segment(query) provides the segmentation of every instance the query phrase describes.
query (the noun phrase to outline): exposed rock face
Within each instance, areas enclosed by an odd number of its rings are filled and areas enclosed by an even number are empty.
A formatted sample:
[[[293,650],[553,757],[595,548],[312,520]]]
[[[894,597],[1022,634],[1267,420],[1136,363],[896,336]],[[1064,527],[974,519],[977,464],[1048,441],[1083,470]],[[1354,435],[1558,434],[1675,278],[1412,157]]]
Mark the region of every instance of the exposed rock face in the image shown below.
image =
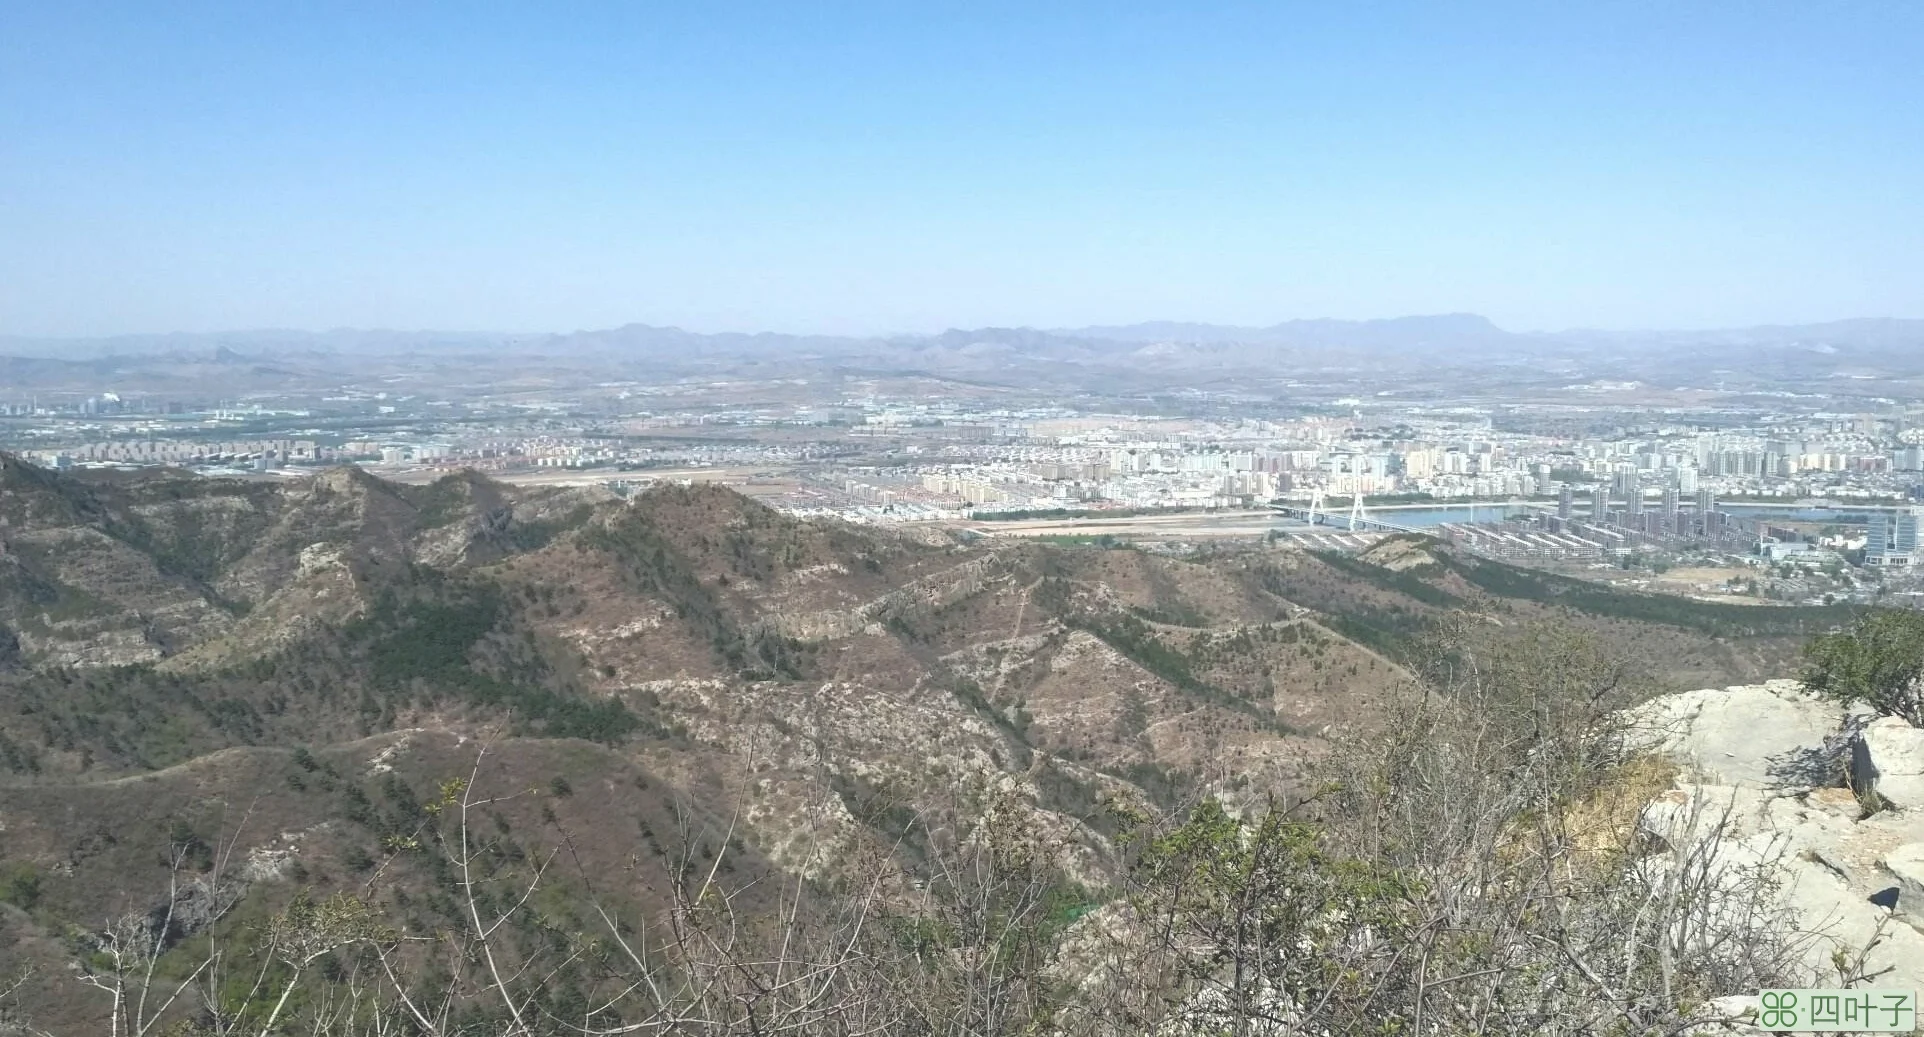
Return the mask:
[[[1896,882],[1898,891],[1897,913],[1913,926],[1924,929],[1924,841],[1899,847],[1886,856],[1882,864]]]
[[[1882,717],[1865,726],[1852,743],[1851,774],[1853,782],[1860,790],[1873,791],[1893,806],[1924,810],[1924,732],[1895,717]]]
[[[1659,748],[1689,768],[1698,779],[1709,784],[1765,789],[1802,790],[1831,783],[1842,774],[1831,773],[1822,749],[1827,737],[1838,731],[1847,713],[1843,708],[1807,694],[1796,680],[1772,680],[1764,684],[1692,691],[1657,698],[1635,710],[1632,716],[1633,728],[1646,747]]]
[[[1848,743],[1841,733],[1854,712],[1808,695],[1792,680],[1692,692],[1656,698],[1631,714],[1640,744],[1669,756],[1684,769],[1678,785],[1644,809],[1643,831],[1667,847],[1717,838],[1716,859],[1733,876],[1761,871],[1781,884],[1781,894],[1798,920],[1799,936],[1808,940],[1805,958],[1816,985],[1836,985],[1835,953],[1856,954],[1876,941],[1866,964],[1878,987],[1924,987],[1924,797],[1910,793],[1924,768],[1924,734],[1891,717],[1860,724]],[[1873,765],[1878,791],[1895,807],[1864,816],[1856,796],[1841,784],[1847,760],[1854,775]]]

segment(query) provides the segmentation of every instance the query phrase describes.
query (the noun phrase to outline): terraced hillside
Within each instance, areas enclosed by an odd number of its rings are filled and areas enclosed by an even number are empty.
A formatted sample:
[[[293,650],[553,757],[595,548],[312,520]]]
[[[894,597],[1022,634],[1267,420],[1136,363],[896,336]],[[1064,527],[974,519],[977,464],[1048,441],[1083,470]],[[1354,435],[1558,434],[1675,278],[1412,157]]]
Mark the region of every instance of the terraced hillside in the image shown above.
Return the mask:
[[[1122,548],[1064,547],[794,521],[719,487],[661,487],[627,501],[589,491],[520,491],[470,474],[405,488],[344,468],[294,483],[222,482],[172,473],[59,475],[0,457],[0,978],[32,965],[21,1008],[76,1028],[101,1009],[68,973],[109,918],[167,907],[169,854],[221,879],[239,905],[217,923],[238,933],[306,891],[360,890],[423,931],[454,910],[447,883],[410,845],[449,780],[465,777],[488,745],[478,784],[525,794],[489,811],[504,855],[567,845],[579,878],[617,876],[625,904],[658,911],[695,860],[832,888],[859,868],[911,896],[931,867],[918,823],[966,795],[990,793],[1077,849],[1083,881],[1101,884],[1117,812],[1153,813],[1202,790],[1258,793],[1300,786],[1330,742],[1385,721],[1381,704],[1438,618],[1470,615],[1498,625],[1560,616],[1635,652],[1680,686],[1729,684],[1780,673],[1802,637],[1843,617],[1828,610],[1720,608],[1626,594],[1450,554],[1431,542],[1396,538],[1355,559],[1277,547],[1172,558]],[[185,923],[170,947],[201,938]]]

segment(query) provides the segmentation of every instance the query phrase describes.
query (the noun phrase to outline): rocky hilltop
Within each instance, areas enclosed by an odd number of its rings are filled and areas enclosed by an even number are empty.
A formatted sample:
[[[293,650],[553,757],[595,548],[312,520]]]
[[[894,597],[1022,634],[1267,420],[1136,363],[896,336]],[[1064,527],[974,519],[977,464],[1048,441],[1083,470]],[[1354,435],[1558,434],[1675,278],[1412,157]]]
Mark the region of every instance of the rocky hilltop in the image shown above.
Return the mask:
[[[1924,990],[1924,732],[1895,717],[1881,717],[1811,695],[1795,680],[1773,680],[1765,683],[1671,694],[1646,703],[1634,712],[1635,728],[1647,738],[1644,747],[1661,753],[1679,765],[1678,782],[1645,807],[1640,824],[1658,852],[1682,858],[1693,847],[1716,846],[1707,857],[1734,882],[1762,871],[1790,907],[1808,971],[1836,986],[1842,962],[1864,986]],[[1754,1007],[1754,998],[1724,998],[1717,1007],[1732,1015]]]

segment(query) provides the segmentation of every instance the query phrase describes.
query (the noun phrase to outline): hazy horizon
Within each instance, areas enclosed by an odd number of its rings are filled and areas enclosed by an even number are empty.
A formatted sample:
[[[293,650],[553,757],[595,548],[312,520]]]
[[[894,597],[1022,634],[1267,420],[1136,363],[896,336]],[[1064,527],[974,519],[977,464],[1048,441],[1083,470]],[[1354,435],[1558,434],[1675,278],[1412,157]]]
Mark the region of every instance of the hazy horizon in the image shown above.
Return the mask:
[[[80,338],[264,328],[593,329],[636,323],[699,330],[872,336],[982,327],[1064,328],[1168,320],[1262,327],[1284,321],[1474,312],[1509,330],[1696,330],[1924,315],[1924,78],[1914,62],[1924,6],[1894,2],[1822,6],[1782,2],[1716,9],[1613,4],[1568,11],[1497,2],[1454,7],[988,5],[942,11],[859,5],[824,12],[755,3],[677,9],[613,5],[439,14],[371,5],[291,11],[232,6],[30,5],[10,12],[0,51],[0,336]]]
[[[1062,335],[1163,326],[1258,331],[1313,324],[1365,325],[1465,317],[1489,320],[1484,315],[1460,311],[1447,313],[1413,314],[1358,318],[1298,317],[1252,324],[1233,324],[1221,321],[1156,319],[1127,322],[1101,322],[1076,326],[985,325],[973,327],[896,329],[867,333],[814,332],[777,328],[731,327],[710,328],[631,321],[604,327],[538,328],[374,327],[237,327],[196,330],[137,331],[90,335],[25,335],[0,331],[0,342],[43,343],[103,343],[121,340],[192,339],[284,335],[315,337],[360,335],[367,336],[531,337],[588,335],[641,328],[706,336],[771,336],[775,337],[869,339],[935,338],[945,334],[1000,330]],[[1730,332],[1784,327],[1793,328],[1858,323],[1899,322],[1924,324],[1924,318],[1873,315],[1843,317],[1805,322],[1689,327],[1625,327],[1515,328],[1488,321],[1497,331],[1510,335],[1551,337],[1593,334],[1622,336]]]

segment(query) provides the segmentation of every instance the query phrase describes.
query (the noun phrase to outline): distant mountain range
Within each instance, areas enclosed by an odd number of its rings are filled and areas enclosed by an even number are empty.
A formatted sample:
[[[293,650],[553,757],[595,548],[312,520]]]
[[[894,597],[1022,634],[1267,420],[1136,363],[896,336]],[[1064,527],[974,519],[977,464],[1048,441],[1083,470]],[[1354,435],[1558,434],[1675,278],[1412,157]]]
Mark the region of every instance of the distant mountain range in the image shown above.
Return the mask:
[[[1744,391],[1806,391],[1914,398],[1924,394],[1924,319],[1857,319],[1819,324],[1704,330],[1510,332],[1473,313],[1361,321],[1301,320],[1260,327],[1167,322],[1057,329],[1007,328],[952,329],[934,334],[863,337],[773,333],[706,333],[640,324],[563,333],[254,330],[62,340],[0,337],[0,387],[78,392],[105,385],[173,391],[196,384],[228,393],[311,390],[341,384],[343,369],[384,376],[410,371],[430,384],[498,384],[534,373],[550,385],[661,378],[816,378],[834,375],[923,376],[1047,392],[1153,393],[1179,387],[1275,394],[1307,380],[1326,387],[1417,386],[1430,398],[1478,396],[1493,387],[1493,374],[1510,389],[1547,390],[1597,380]]]
[[[1073,337],[1136,343],[1221,343],[1284,344],[1294,346],[1373,346],[1395,348],[1462,345],[1477,346],[1531,337],[1505,331],[1478,314],[1449,314],[1360,321],[1330,320],[1294,320],[1264,327],[1253,327],[1160,321],[1118,326],[1095,326],[1059,332]]]
[[[70,359],[199,352],[221,348],[247,355],[270,349],[352,354],[369,352],[440,353],[509,346],[574,352],[687,351],[714,354],[800,352],[818,355],[865,352],[883,348],[958,348],[977,345],[1048,348],[1158,345],[1268,345],[1295,348],[1372,349],[1480,349],[1552,345],[1671,346],[1688,343],[1796,347],[1821,351],[1924,347],[1924,319],[1864,318],[1803,325],[1769,325],[1726,329],[1529,332],[1509,332],[1477,314],[1459,313],[1369,320],[1293,320],[1263,327],[1165,321],[1052,329],[1008,328],[951,329],[928,335],[862,336],[800,335],[776,332],[710,333],[636,323],[613,328],[556,333],[525,333],[340,329],[321,331],[270,329],[71,338],[0,336],[0,356]]]

